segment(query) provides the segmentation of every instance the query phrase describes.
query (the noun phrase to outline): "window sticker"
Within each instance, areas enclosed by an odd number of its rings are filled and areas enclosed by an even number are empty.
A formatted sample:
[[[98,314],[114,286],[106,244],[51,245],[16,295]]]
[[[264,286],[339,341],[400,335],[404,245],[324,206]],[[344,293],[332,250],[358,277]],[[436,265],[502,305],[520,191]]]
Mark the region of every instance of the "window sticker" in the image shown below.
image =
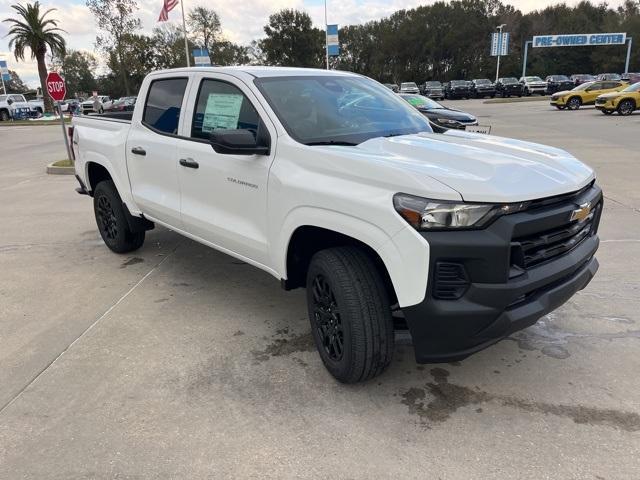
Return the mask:
[[[217,129],[236,129],[238,124],[242,103],[244,98],[242,94],[232,94],[210,93],[208,97],[203,120],[202,132],[210,132]]]

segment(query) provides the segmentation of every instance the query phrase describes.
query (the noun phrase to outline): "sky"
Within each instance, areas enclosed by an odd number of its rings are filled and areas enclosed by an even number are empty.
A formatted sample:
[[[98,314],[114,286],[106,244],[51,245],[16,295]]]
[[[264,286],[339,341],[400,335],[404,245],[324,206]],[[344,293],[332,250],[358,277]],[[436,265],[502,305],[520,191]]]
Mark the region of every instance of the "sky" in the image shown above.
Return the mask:
[[[224,35],[228,40],[242,44],[246,44],[263,36],[263,27],[267,22],[270,14],[284,8],[295,8],[309,13],[315,25],[321,28],[324,23],[324,0],[254,0],[243,2],[236,0],[217,0],[215,3],[207,0],[184,0],[186,9],[199,5],[213,7],[220,15]],[[398,10],[432,3],[436,0],[328,0],[327,15],[329,24],[349,25],[358,24],[385,17]],[[40,0],[45,8],[57,8],[53,15],[60,21],[60,27],[69,33],[65,36],[69,48],[73,49],[93,51],[96,33],[95,23],[83,0]],[[8,61],[10,69],[15,70],[31,88],[39,84],[35,62],[27,58],[22,62],[17,62],[9,50],[7,34],[8,25],[0,22],[0,58]],[[138,0],[143,27],[143,31],[148,33],[157,25],[156,21],[163,3],[163,0]],[[576,4],[579,0],[509,0],[504,1],[525,12],[559,3]],[[10,5],[20,2],[35,0],[0,0],[0,20],[14,15]],[[179,6],[170,13],[169,22],[181,22],[180,8]],[[611,6],[621,4],[622,0],[608,1]]]

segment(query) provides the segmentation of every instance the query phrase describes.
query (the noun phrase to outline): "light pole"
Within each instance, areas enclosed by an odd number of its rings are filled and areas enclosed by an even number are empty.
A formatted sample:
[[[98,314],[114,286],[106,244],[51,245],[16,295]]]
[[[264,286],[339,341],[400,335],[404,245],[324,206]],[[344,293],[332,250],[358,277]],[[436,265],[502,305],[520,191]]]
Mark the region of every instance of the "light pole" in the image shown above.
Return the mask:
[[[502,44],[503,40],[502,31],[506,24],[502,24],[498,26],[497,25],[498,33],[498,40],[497,45],[498,43],[497,56],[497,62],[496,77],[495,81],[497,82],[499,77],[500,61],[501,52],[502,48]]]
[[[328,30],[327,9],[327,0],[324,0],[324,5],[325,27],[325,52],[326,68],[328,71],[329,67],[329,63],[328,42]]]

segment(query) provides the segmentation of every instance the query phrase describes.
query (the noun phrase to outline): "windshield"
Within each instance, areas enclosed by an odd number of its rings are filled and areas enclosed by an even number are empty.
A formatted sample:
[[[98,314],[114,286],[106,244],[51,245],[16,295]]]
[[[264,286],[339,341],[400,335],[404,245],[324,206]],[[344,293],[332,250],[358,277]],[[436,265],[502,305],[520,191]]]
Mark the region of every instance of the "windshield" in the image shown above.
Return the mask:
[[[453,85],[465,85],[468,83],[464,80],[452,80],[451,83]]]
[[[596,82],[585,82],[576,87],[571,90],[576,91],[581,91],[586,89],[595,83]]]
[[[517,79],[513,77],[505,77],[507,78],[503,78],[499,79],[500,82],[504,84],[507,84],[518,83]]]
[[[489,84],[491,83],[490,80],[486,79],[477,79],[476,78],[475,83],[479,85]]]
[[[319,144],[332,144],[355,145],[372,138],[412,134],[422,132],[432,132],[427,120],[416,110],[387,88],[365,77],[323,75],[319,76],[278,77],[256,78],[254,82],[276,114],[291,137],[300,142],[308,145]]]
[[[554,81],[569,81],[569,79],[567,76],[563,75],[555,75],[557,76],[553,76],[550,78]]]
[[[442,84],[438,81],[429,81],[425,83],[426,86],[431,87],[440,87],[441,85]]]
[[[542,79],[540,77],[534,76],[532,77],[525,77],[525,80],[529,82],[542,82]]]
[[[619,80],[621,79],[621,75],[613,73],[607,73],[609,74],[604,74],[602,75],[603,79],[610,80]]]
[[[621,91],[626,92],[635,92],[640,91],[640,82],[637,82],[627,87],[623,90]]]
[[[440,108],[445,108],[440,104],[428,98],[420,95],[401,95],[401,97],[411,105],[417,108],[429,109]]]
[[[416,83],[412,82],[403,82],[401,85],[402,88],[417,88],[417,87]]]

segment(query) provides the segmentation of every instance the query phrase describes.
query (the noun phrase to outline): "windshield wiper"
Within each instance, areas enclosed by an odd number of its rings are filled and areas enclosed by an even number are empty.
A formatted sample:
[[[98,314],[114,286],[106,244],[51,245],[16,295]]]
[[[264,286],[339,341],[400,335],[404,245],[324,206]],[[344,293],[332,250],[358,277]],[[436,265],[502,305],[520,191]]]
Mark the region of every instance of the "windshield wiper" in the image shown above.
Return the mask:
[[[357,143],[345,141],[333,140],[329,140],[327,141],[321,141],[309,142],[305,144],[308,146],[331,145],[344,146],[355,146],[359,144]]]

